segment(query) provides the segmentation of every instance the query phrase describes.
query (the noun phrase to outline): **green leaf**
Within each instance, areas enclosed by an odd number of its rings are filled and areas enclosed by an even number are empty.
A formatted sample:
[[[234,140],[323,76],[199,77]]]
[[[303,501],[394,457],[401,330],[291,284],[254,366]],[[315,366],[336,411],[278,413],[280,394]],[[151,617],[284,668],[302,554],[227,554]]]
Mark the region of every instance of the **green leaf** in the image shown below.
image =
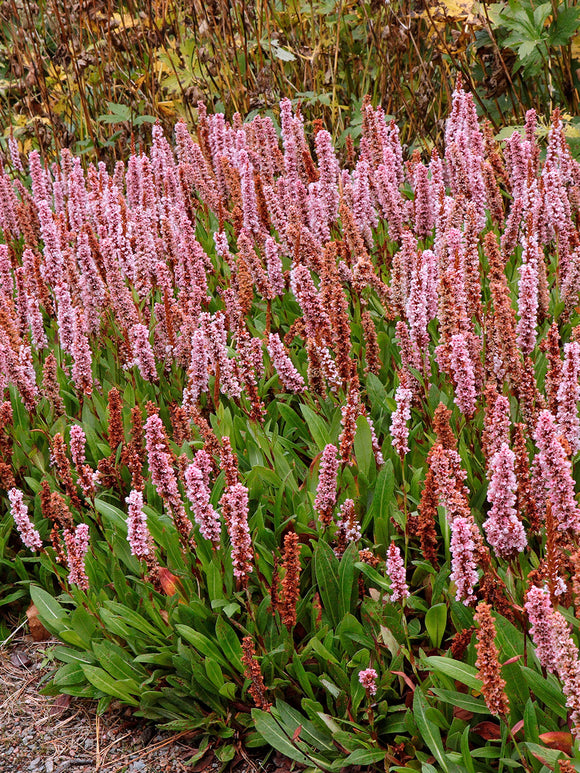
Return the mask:
[[[425,616],[425,626],[434,648],[439,649],[445,632],[447,620],[447,606],[443,603],[439,603],[429,608]]]
[[[567,718],[567,710],[565,706],[565,699],[560,686],[555,681],[552,683],[549,676],[546,680],[537,672],[527,667],[522,665],[520,670],[526,682],[528,687],[536,696],[540,700],[560,717]]]
[[[358,558],[358,550],[356,544],[352,541],[341,558],[338,572],[339,590],[339,615],[342,620],[351,610],[351,601],[353,589],[354,577],[354,565]]]
[[[525,745],[532,754],[546,765],[553,767],[563,753],[562,751],[552,749],[529,742],[525,742]]]
[[[343,760],[340,761],[343,766],[352,765],[369,765],[380,762],[385,759],[385,751],[378,749],[357,749],[350,754]]]
[[[430,670],[435,670],[461,682],[471,688],[476,690],[481,691],[483,685],[481,681],[477,676],[477,669],[461,662],[449,658],[438,656],[429,656],[424,659],[425,663]]]
[[[242,652],[242,648],[239,640],[233,628],[220,616],[216,622],[216,636],[219,644],[226,658],[240,673],[244,673],[244,667],[241,660]]]
[[[128,679],[119,680],[114,678],[103,669],[98,667],[86,664],[81,664],[81,667],[88,681],[95,687],[102,692],[117,698],[133,706],[138,706],[139,703],[132,694],[138,694],[140,690],[139,686],[132,680]]]
[[[357,419],[356,424],[357,428],[354,440],[354,450],[358,469],[368,481],[371,469],[371,465],[374,461],[371,430],[366,417],[361,415]]]
[[[327,444],[331,443],[329,428],[325,421],[310,408],[306,405],[302,405],[301,410],[306,421],[312,437],[319,451],[322,451]]]
[[[430,707],[419,687],[415,688],[413,700],[413,716],[422,739],[427,745],[432,753],[438,761],[445,772],[448,773],[448,763],[445,754],[442,742],[439,728],[428,718],[427,713]]]
[[[324,609],[334,627],[340,622],[339,601],[338,561],[331,548],[327,543],[321,541],[316,545],[315,558],[315,571],[317,584]]]
[[[300,751],[299,751],[271,713],[265,712],[258,709],[252,709],[252,717],[257,731],[264,739],[268,743],[277,751],[294,760],[304,765],[309,766],[311,761]]]
[[[431,688],[431,690],[439,699],[448,704],[464,709],[473,713],[486,714],[490,714],[489,710],[484,701],[477,699],[469,694],[461,693],[456,691],[437,688]]]
[[[475,773],[475,768],[473,762],[471,751],[469,745],[469,737],[470,729],[469,724],[464,730],[461,737],[461,749],[462,759],[468,773]]]
[[[228,663],[217,647],[209,638],[186,625],[176,624],[176,631],[197,650],[202,654],[208,657],[213,658],[223,667],[228,667]]]
[[[66,624],[67,613],[53,597],[43,589],[37,586],[31,585],[30,590],[31,598],[38,610],[40,620],[48,630],[57,635],[68,626]]]

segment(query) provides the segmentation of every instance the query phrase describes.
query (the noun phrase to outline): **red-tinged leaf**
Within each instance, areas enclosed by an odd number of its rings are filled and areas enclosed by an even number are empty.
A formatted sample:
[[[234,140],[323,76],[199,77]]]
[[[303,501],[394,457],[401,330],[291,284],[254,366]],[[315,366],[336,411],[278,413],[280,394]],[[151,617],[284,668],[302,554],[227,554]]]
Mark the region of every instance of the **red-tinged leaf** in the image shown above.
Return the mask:
[[[519,654],[505,661],[501,666],[505,666],[518,661],[519,660],[523,657],[521,654]]]
[[[499,724],[489,721],[482,721],[472,729],[472,730],[486,740],[497,740],[501,738],[501,729]]]
[[[570,755],[572,750],[573,740],[572,736],[570,733],[562,731],[551,731],[539,735],[539,738],[542,743],[549,748],[558,750]]]
[[[524,721],[523,719],[519,721],[513,726],[513,727],[511,731],[513,735],[516,735],[524,726]]]
[[[176,576],[171,573],[167,568],[161,567],[158,571],[158,576],[161,587],[164,593],[169,596],[175,595],[178,591],[176,582],[177,580]]]
[[[474,717],[474,713],[465,709],[454,706],[453,710],[453,714],[454,718],[457,718],[464,721],[470,721]]]
[[[299,725],[295,730],[292,737],[293,741],[297,741],[299,739],[302,729],[302,725]]]
[[[391,673],[401,676],[409,688],[413,691],[415,690],[415,685],[408,675],[403,672],[399,671],[392,671]]]

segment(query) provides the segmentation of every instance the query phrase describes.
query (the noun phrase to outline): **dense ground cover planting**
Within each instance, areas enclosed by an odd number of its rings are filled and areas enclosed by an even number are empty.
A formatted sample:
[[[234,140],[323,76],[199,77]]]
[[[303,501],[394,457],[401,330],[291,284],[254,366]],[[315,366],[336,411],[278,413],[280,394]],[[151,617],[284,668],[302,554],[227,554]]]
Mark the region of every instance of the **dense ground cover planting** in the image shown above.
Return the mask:
[[[580,719],[580,670],[575,613],[580,604],[580,509],[575,496],[575,460],[580,449],[580,339],[578,335],[580,166],[570,155],[556,111],[544,151],[537,145],[535,113],[527,113],[525,129],[500,146],[487,126],[479,127],[472,98],[458,84],[446,127],[444,156],[404,158],[396,125],[368,103],[363,104],[361,146],[341,166],[323,125],[306,137],[302,117],[286,99],[281,105],[281,140],[269,118],[229,122],[200,108],[196,133],[177,123],[174,148],[157,125],[148,153],[133,150],[126,164],[87,166],[67,151],[47,169],[34,151],[24,164],[16,146],[0,180],[1,368],[0,474],[6,509],[3,567],[9,583],[16,573],[34,600],[45,625],[61,639],[52,690],[97,698],[102,710],[115,698],[173,729],[197,728],[201,747],[219,742],[219,756],[227,763],[241,740],[250,746],[269,744],[312,769],[339,770],[347,764],[422,771],[572,770]]]

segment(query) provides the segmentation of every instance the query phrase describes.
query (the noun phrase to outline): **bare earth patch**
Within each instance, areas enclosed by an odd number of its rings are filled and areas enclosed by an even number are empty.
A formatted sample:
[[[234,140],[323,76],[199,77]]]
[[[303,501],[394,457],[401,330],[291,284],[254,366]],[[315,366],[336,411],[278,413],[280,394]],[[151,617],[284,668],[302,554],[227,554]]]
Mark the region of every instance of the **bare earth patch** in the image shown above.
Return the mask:
[[[254,760],[241,747],[235,759],[227,766],[221,765],[211,750],[193,764],[186,764],[197,752],[196,740],[191,733],[168,734],[158,730],[143,720],[134,717],[129,709],[120,706],[112,707],[103,717],[96,716],[96,702],[62,696],[44,696],[39,693],[50,671],[45,660],[45,652],[57,642],[34,642],[27,636],[11,640],[8,645],[0,649],[0,773],[198,773],[202,771],[242,773],[280,773],[290,770],[291,762],[277,756],[267,762]]]

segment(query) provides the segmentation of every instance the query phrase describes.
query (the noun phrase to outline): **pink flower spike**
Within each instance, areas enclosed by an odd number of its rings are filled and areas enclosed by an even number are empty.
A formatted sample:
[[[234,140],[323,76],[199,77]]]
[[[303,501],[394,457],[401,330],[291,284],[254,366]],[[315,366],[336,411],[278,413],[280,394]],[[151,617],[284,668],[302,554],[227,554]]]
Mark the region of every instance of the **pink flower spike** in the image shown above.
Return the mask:
[[[143,510],[143,492],[136,490],[132,490],[125,501],[129,505],[127,523],[127,538],[129,542],[132,554],[141,560],[151,552],[151,539],[147,524],[147,518]]]
[[[293,364],[278,334],[270,333],[267,348],[281,383],[288,391],[297,392],[303,392],[305,388],[304,380]]]
[[[400,457],[403,458],[409,451],[408,440],[409,434],[408,423],[411,418],[411,404],[413,396],[412,390],[408,388],[408,379],[403,371],[399,386],[396,391],[395,398],[397,406],[391,417],[390,431],[392,438],[392,442]]]
[[[574,483],[571,464],[559,438],[559,433],[553,416],[550,411],[544,410],[539,415],[534,435],[534,439],[540,451],[538,458],[537,468],[540,474],[544,489],[551,502],[553,514],[560,530],[566,530],[570,529],[576,532],[580,531],[580,509],[575,498]]]
[[[338,468],[337,448],[332,444],[327,444],[322,453],[319,474],[319,479],[314,502],[314,507],[319,514],[321,522],[325,525],[329,524],[332,518],[332,511],[336,501],[337,492],[336,488]]]
[[[469,348],[465,336],[461,334],[452,335],[451,342],[450,361],[455,383],[455,402],[459,408],[466,417],[471,417],[475,411],[477,395],[475,385],[475,376],[474,367],[470,357]]]
[[[89,545],[89,529],[88,525],[83,523],[78,525],[74,532],[69,529],[65,530],[64,538],[67,551],[67,563],[69,570],[69,583],[74,584],[85,591],[89,589],[89,584],[85,569],[85,558]]]
[[[507,443],[503,443],[493,457],[490,465],[491,473],[491,480],[488,490],[487,497],[492,506],[489,512],[488,517],[483,526],[489,543],[499,558],[512,559],[527,546],[527,540],[523,526],[517,515],[515,507],[516,499],[517,481],[514,469],[515,461],[515,453],[508,447]]]
[[[580,449],[580,422],[578,414],[578,406],[580,399],[580,344],[576,342],[564,344],[565,357],[562,370],[562,378],[557,393],[557,414],[558,430],[564,435],[570,446],[573,457]]]
[[[184,475],[185,479],[187,496],[191,503],[195,519],[200,528],[200,532],[205,539],[219,545],[221,533],[221,526],[218,514],[210,503],[210,490],[208,484],[208,474],[194,462],[187,467]],[[201,450],[198,454],[205,453]]]
[[[41,550],[43,546],[39,533],[32,524],[28,514],[28,508],[23,501],[23,494],[18,488],[13,488],[8,491],[8,497],[11,504],[11,513],[23,543],[31,550]]]
[[[475,538],[477,527],[472,517],[457,516],[451,523],[451,538],[450,549],[452,557],[451,572],[450,579],[456,584],[456,601],[462,601],[465,606],[475,600],[474,587],[478,580],[476,556],[476,542]]]
[[[406,581],[406,573],[404,564],[399,547],[392,541],[388,549],[387,559],[386,563],[387,569],[387,573],[391,582],[391,594],[390,601],[394,602],[398,600],[403,600],[411,596]]]
[[[378,676],[376,670],[372,668],[368,668],[359,672],[359,681],[360,683],[370,695],[375,695],[377,690],[376,684],[376,680]]]

